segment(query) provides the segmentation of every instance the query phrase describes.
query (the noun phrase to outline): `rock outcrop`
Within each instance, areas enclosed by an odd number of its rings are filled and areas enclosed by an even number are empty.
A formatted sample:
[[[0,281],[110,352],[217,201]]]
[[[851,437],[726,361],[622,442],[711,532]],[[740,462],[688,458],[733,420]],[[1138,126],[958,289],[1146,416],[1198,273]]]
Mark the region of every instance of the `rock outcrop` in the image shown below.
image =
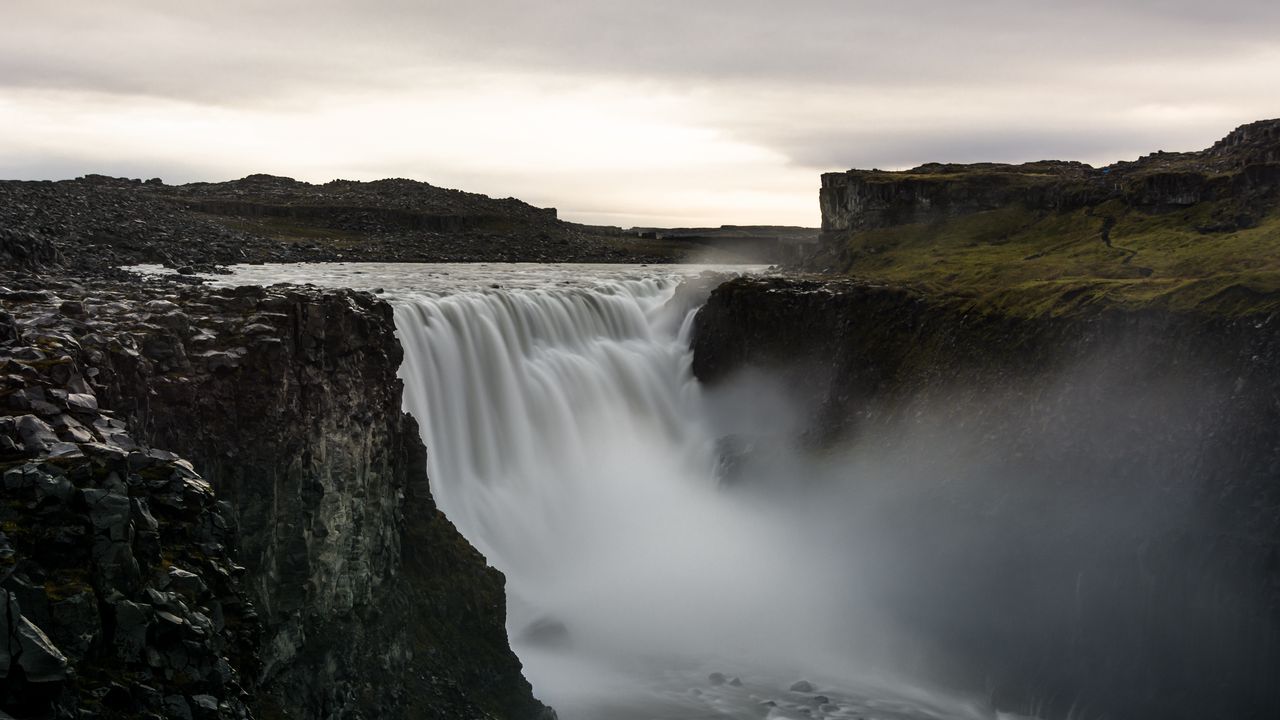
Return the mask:
[[[148,263],[205,271],[227,264],[274,262],[674,262],[697,248],[641,242],[614,227],[587,226],[558,220],[555,209],[534,207],[513,198],[498,199],[401,179],[360,182],[338,180],[318,185],[270,175],[252,175],[237,181],[169,186],[156,179],[147,181],[87,175],[78,179],[54,182],[0,181],[0,232],[21,234],[22,243],[0,235],[0,258],[13,257],[27,265],[26,254],[46,245],[61,253],[60,263],[68,272],[100,274],[118,266]],[[48,265],[52,259],[41,249],[40,264]]]
[[[48,693],[13,690],[10,699],[50,698],[63,716],[79,707],[110,716],[122,707],[174,717],[243,714],[296,718],[431,717],[535,718],[550,712],[535,700],[506,641],[503,580],[435,508],[426,482],[425,455],[414,421],[400,409],[399,355],[389,306],[365,294],[288,288],[218,291],[197,287],[49,281],[45,290],[14,290],[3,295],[11,420],[3,421],[15,489],[5,489],[13,522],[4,523],[22,573],[11,576],[11,627],[23,629],[28,618],[49,640],[47,653],[35,631],[16,636],[38,648],[20,656],[39,662]],[[138,674],[110,674],[115,651],[140,659]],[[188,670],[172,665],[166,641],[188,649]],[[48,669],[58,664],[53,647],[65,657],[65,678]]]
[[[933,163],[904,171],[857,170],[824,174],[819,197],[823,231],[832,239],[849,233],[912,223],[929,223],[1018,204],[1034,210],[1061,211],[1097,206],[1112,200],[1154,212],[1216,200],[1234,200],[1245,217],[1257,196],[1273,197],[1280,186],[1280,120],[1267,120],[1241,126],[1206,151],[1179,153],[1161,152],[1098,169],[1078,162],[1045,161],[1014,165],[987,163],[966,165]]]
[[[61,262],[62,256],[55,243],[47,237],[33,232],[0,227],[0,262],[6,267],[32,272],[37,272],[57,265]]]
[[[1222,315],[1114,308],[1064,316],[1023,317],[976,310],[963,300],[852,280],[771,279],[736,279],[718,288],[696,318],[693,371],[712,386],[749,367],[782,381],[810,417],[805,443],[825,448],[852,445],[875,460],[867,477],[844,479],[870,487],[864,497],[895,498],[871,534],[892,560],[892,572],[863,579],[891,618],[931,642],[935,676],[958,687],[986,687],[1000,708],[1052,717],[1075,713],[1115,717],[1272,717],[1280,712],[1280,693],[1271,677],[1280,663],[1280,492],[1275,481],[1280,462],[1280,341],[1274,313]]]
[[[0,354],[0,467],[4,467],[0,528],[0,625],[7,629],[0,651],[0,708],[16,717],[105,717],[245,718],[252,714],[245,702],[259,672],[260,623],[255,607],[240,581],[246,570],[234,561],[235,513],[184,458],[134,440],[124,418],[99,406],[95,369],[84,353],[86,314],[80,301],[43,292],[3,290],[0,298],[25,312],[20,320],[6,313]]]

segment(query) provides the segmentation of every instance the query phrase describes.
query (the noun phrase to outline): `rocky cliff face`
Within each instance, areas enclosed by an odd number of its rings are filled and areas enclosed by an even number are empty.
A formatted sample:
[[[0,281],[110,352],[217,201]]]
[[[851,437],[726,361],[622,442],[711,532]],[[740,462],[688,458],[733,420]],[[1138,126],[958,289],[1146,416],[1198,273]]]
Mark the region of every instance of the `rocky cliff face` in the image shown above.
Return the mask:
[[[1257,195],[1271,196],[1280,182],[1280,120],[1266,120],[1239,127],[1211,148],[1200,152],[1159,153],[1097,169],[1080,163],[1049,161],[1010,165],[988,163],[968,165],[928,164],[902,172],[854,170],[823,174],[820,195],[823,231],[834,236],[896,225],[927,223],[1020,204],[1031,210],[1061,211],[1101,205],[1111,200],[1150,211],[1161,211],[1229,198],[1239,202],[1241,212],[1247,212]]]
[[[870,533],[892,570],[863,578],[890,617],[932,644],[924,667],[940,681],[964,688],[985,687],[998,708],[1049,717],[1084,716],[1187,718],[1207,716],[1262,718],[1280,714],[1280,696],[1272,677],[1280,662],[1280,493],[1275,480],[1280,461],[1280,341],[1271,313],[1230,317],[1151,310],[1110,310],[1034,319],[979,311],[963,301],[849,280],[737,279],[718,288],[696,318],[694,371],[713,386],[745,368],[761,368],[784,383],[810,415],[807,443],[829,449],[848,447],[872,469],[839,482],[859,483],[870,497],[893,497]]]
[[[163,471],[97,472],[105,492],[146,501],[130,484],[132,477],[174,476],[173,482],[203,483],[209,499],[193,498],[211,519],[181,516],[183,528],[218,527],[219,556],[194,529],[172,541],[175,552],[190,545],[199,561],[148,552],[145,560],[171,573],[192,570],[225,608],[235,600],[252,623],[234,625],[234,638],[214,646],[193,637],[186,645],[208,647],[222,684],[156,686],[156,672],[117,680],[132,703],[168,702],[171,694],[201,714],[200,703],[243,703],[259,717],[333,718],[362,717],[537,717],[543,714],[505,641],[503,580],[435,508],[426,483],[425,456],[414,421],[400,410],[399,352],[389,307],[364,294],[302,290],[238,290],[55,283],[52,292],[16,292],[6,296],[12,349],[35,328],[60,336],[72,379],[110,411],[100,430],[57,405],[64,422],[41,450],[97,457],[87,443],[114,443],[123,464],[148,447],[165,447],[181,455],[157,455]],[[39,616],[74,677],[85,679],[113,640],[109,619],[95,624],[65,613]],[[132,603],[152,591],[177,592],[146,564],[124,596]],[[89,592],[99,606],[110,601],[110,587],[90,577],[66,592]],[[88,655],[73,656],[56,641],[69,635],[83,636]],[[119,532],[141,543],[148,525],[136,519]],[[68,687],[91,695],[100,686],[77,678]],[[101,561],[88,556],[71,562],[84,573]],[[45,360],[18,354],[12,362],[33,368]],[[20,442],[28,422],[20,416],[11,429]],[[30,371],[20,370],[15,388],[31,386]],[[39,554],[35,564],[45,572],[53,561]],[[39,477],[21,487],[43,487]],[[167,515],[158,517],[163,540]],[[235,646],[240,656],[220,651]]]

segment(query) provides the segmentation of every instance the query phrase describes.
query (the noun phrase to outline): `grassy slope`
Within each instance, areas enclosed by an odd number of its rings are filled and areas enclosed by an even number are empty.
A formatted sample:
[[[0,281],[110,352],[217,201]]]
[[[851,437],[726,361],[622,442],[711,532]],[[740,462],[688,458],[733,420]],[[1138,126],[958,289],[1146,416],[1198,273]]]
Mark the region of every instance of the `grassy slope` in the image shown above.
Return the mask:
[[[1202,233],[1194,228],[1226,210],[1208,202],[1170,213],[1150,214],[1113,201],[1094,208],[1060,213],[1033,211],[1017,205],[928,224],[903,225],[854,234],[847,243],[846,268],[850,274],[970,298],[977,307],[995,307],[1021,316],[1069,312],[1099,302],[1129,306],[1154,306],[1234,313],[1280,310],[1280,210],[1260,218],[1255,227],[1222,233]],[[1102,232],[1107,216],[1114,219],[1106,245]]]

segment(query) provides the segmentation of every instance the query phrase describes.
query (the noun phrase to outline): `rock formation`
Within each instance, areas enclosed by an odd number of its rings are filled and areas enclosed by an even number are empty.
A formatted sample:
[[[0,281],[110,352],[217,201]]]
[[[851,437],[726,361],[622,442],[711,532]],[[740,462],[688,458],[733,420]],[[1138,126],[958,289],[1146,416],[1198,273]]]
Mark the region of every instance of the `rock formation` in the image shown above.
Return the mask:
[[[802,438],[756,439],[755,448],[797,442],[826,449],[853,445],[883,462],[876,475],[844,478],[876,487],[904,478],[880,491],[899,498],[875,538],[892,550],[895,573],[865,578],[893,620],[930,639],[933,667],[915,669],[957,687],[986,686],[999,709],[1054,718],[1076,711],[1100,716],[1190,718],[1208,715],[1260,718],[1280,713],[1280,693],[1270,676],[1280,664],[1280,515],[1275,473],[1280,464],[1280,341],[1272,312],[1228,316],[1125,309],[1035,318],[975,310],[963,301],[858,280],[736,279],[719,287],[695,319],[694,370],[711,387],[749,367],[781,382],[810,417]]]
[[[51,281],[46,289],[4,291],[5,418],[0,420],[6,475],[5,518],[9,637],[6,707],[71,716],[262,717],[538,717],[548,711],[534,700],[505,639],[503,580],[435,508],[426,483],[425,456],[414,421],[400,410],[399,351],[388,306],[365,294],[294,289],[218,291],[193,288]]]
[[[0,257],[28,263],[14,252],[33,252],[44,266],[55,262],[71,272],[99,274],[115,266],[158,262],[176,269],[209,271],[220,265],[250,262],[674,262],[707,252],[702,244],[680,240],[642,240],[615,227],[591,226],[559,220],[554,208],[538,208],[512,198],[498,199],[403,179],[360,182],[337,180],[318,185],[262,174],[227,182],[168,186],[157,179],[145,181],[92,175],[60,182],[0,181],[0,230],[22,234],[22,242],[0,235]]]
[[[1206,151],[1179,153],[1161,152],[1098,169],[1078,162],[1046,161],[1012,165],[989,163],[963,165],[931,163],[906,171],[855,170],[823,174],[820,198],[823,231],[830,237],[894,225],[929,222],[1020,204],[1035,210],[1066,211],[1115,201],[1154,211],[1187,206],[1210,200],[1233,200],[1244,212],[1257,195],[1272,196],[1280,182],[1280,120],[1268,120],[1241,126]]]

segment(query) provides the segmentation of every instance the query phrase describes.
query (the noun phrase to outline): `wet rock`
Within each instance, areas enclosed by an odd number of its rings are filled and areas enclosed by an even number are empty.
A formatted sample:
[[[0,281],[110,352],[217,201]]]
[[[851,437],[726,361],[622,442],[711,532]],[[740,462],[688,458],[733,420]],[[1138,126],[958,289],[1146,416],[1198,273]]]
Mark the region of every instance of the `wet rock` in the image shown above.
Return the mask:
[[[193,601],[202,596],[207,589],[202,579],[197,575],[172,565],[168,572],[168,587],[174,591]]]
[[[64,476],[59,475],[55,476],[40,472],[36,476],[34,485],[37,499],[43,499],[47,498],[58,503],[67,503],[76,495],[76,487]]]
[[[164,698],[164,709],[166,717],[176,720],[193,720],[193,716],[191,708],[186,698],[180,695],[169,695]]]
[[[6,466],[5,482],[25,499],[14,507],[19,529],[0,552],[38,575],[32,586],[44,614],[34,621],[82,674],[68,676],[75,697],[91,698],[119,716],[181,716],[184,709],[164,698],[181,698],[192,717],[238,717],[246,711],[236,695],[266,693],[305,716],[351,716],[358,706],[388,718],[403,717],[407,697],[431,698],[447,717],[479,717],[471,697],[501,698],[502,716],[534,718],[542,714],[508,649],[502,615],[502,582],[435,512],[416,426],[400,412],[399,353],[388,307],[356,293],[250,289],[173,293],[146,309],[147,287],[94,291],[94,299],[58,285],[58,297],[40,295],[14,317],[14,329],[43,343],[0,363],[0,375],[23,393],[0,399],[18,417],[0,415],[0,451],[19,462]],[[448,646],[468,648],[461,657],[441,657],[411,629],[438,626]],[[503,690],[459,690],[482,673]],[[60,307],[69,300],[85,304],[83,328]],[[409,559],[400,552],[403,540],[434,551]],[[23,416],[45,423],[52,436],[26,420],[30,449],[18,430]],[[464,634],[451,638],[457,616],[475,619]],[[246,341],[238,330],[254,324],[271,328]],[[255,592],[269,610],[260,614],[245,589]],[[105,671],[121,681],[92,688]],[[157,447],[178,448],[195,463]],[[270,676],[270,691],[254,685]]]
[[[247,348],[241,347],[226,351],[208,351],[195,355],[204,362],[207,369],[212,372],[239,367],[243,358],[248,352]]]
[[[27,231],[14,227],[0,226],[0,266],[31,271],[38,271],[61,263],[62,254],[52,239],[42,233]]]
[[[98,403],[96,398],[92,394],[80,393],[69,393],[66,398],[66,403],[69,409],[80,412],[91,413],[98,410]]]
[[[50,426],[38,418],[32,415],[24,415],[16,419],[16,428],[23,447],[29,453],[40,453],[60,442],[58,436]]]
[[[790,685],[789,690],[793,692],[809,693],[814,691],[814,686],[809,682],[805,680],[800,680]]]
[[[106,536],[113,541],[120,542],[126,539],[128,525],[132,509],[130,499],[126,496],[99,489],[86,489],[81,492],[87,506],[93,526],[98,533]]]
[[[191,704],[197,715],[205,717],[216,716],[219,708],[217,699],[211,695],[200,694],[191,696]]]
[[[152,609],[148,606],[124,600],[115,604],[115,632],[113,643],[117,656],[123,660],[137,662],[143,660],[142,654],[147,642],[147,630],[153,615]]]
[[[85,456],[79,445],[74,443],[62,442],[57,442],[50,448],[47,456],[49,461],[54,463],[65,464],[85,459]]]
[[[0,599],[0,628],[9,628],[8,632],[0,639],[0,679],[9,678],[14,664],[21,668],[27,681],[35,683],[59,682],[67,677],[68,660],[53,644],[41,629],[22,616],[16,597],[12,593],[0,590],[7,601]]]
[[[563,646],[568,644],[570,640],[570,635],[567,627],[561,622],[553,618],[539,618],[528,625],[521,634],[521,638],[528,643],[545,646]]]
[[[717,672],[713,672],[708,677],[708,681],[714,686],[723,685],[726,681],[726,677],[724,674]]]
[[[13,491],[22,490],[36,486],[38,482],[47,476],[32,463],[24,466],[8,469],[4,475],[4,489]]]
[[[93,433],[74,418],[66,414],[60,414],[49,423],[57,432],[61,438],[67,441],[79,444],[92,442],[96,439]]]
[[[21,332],[13,316],[4,310],[0,310],[0,344],[7,343],[15,343],[21,341]],[[0,297],[9,291],[0,290]]]

